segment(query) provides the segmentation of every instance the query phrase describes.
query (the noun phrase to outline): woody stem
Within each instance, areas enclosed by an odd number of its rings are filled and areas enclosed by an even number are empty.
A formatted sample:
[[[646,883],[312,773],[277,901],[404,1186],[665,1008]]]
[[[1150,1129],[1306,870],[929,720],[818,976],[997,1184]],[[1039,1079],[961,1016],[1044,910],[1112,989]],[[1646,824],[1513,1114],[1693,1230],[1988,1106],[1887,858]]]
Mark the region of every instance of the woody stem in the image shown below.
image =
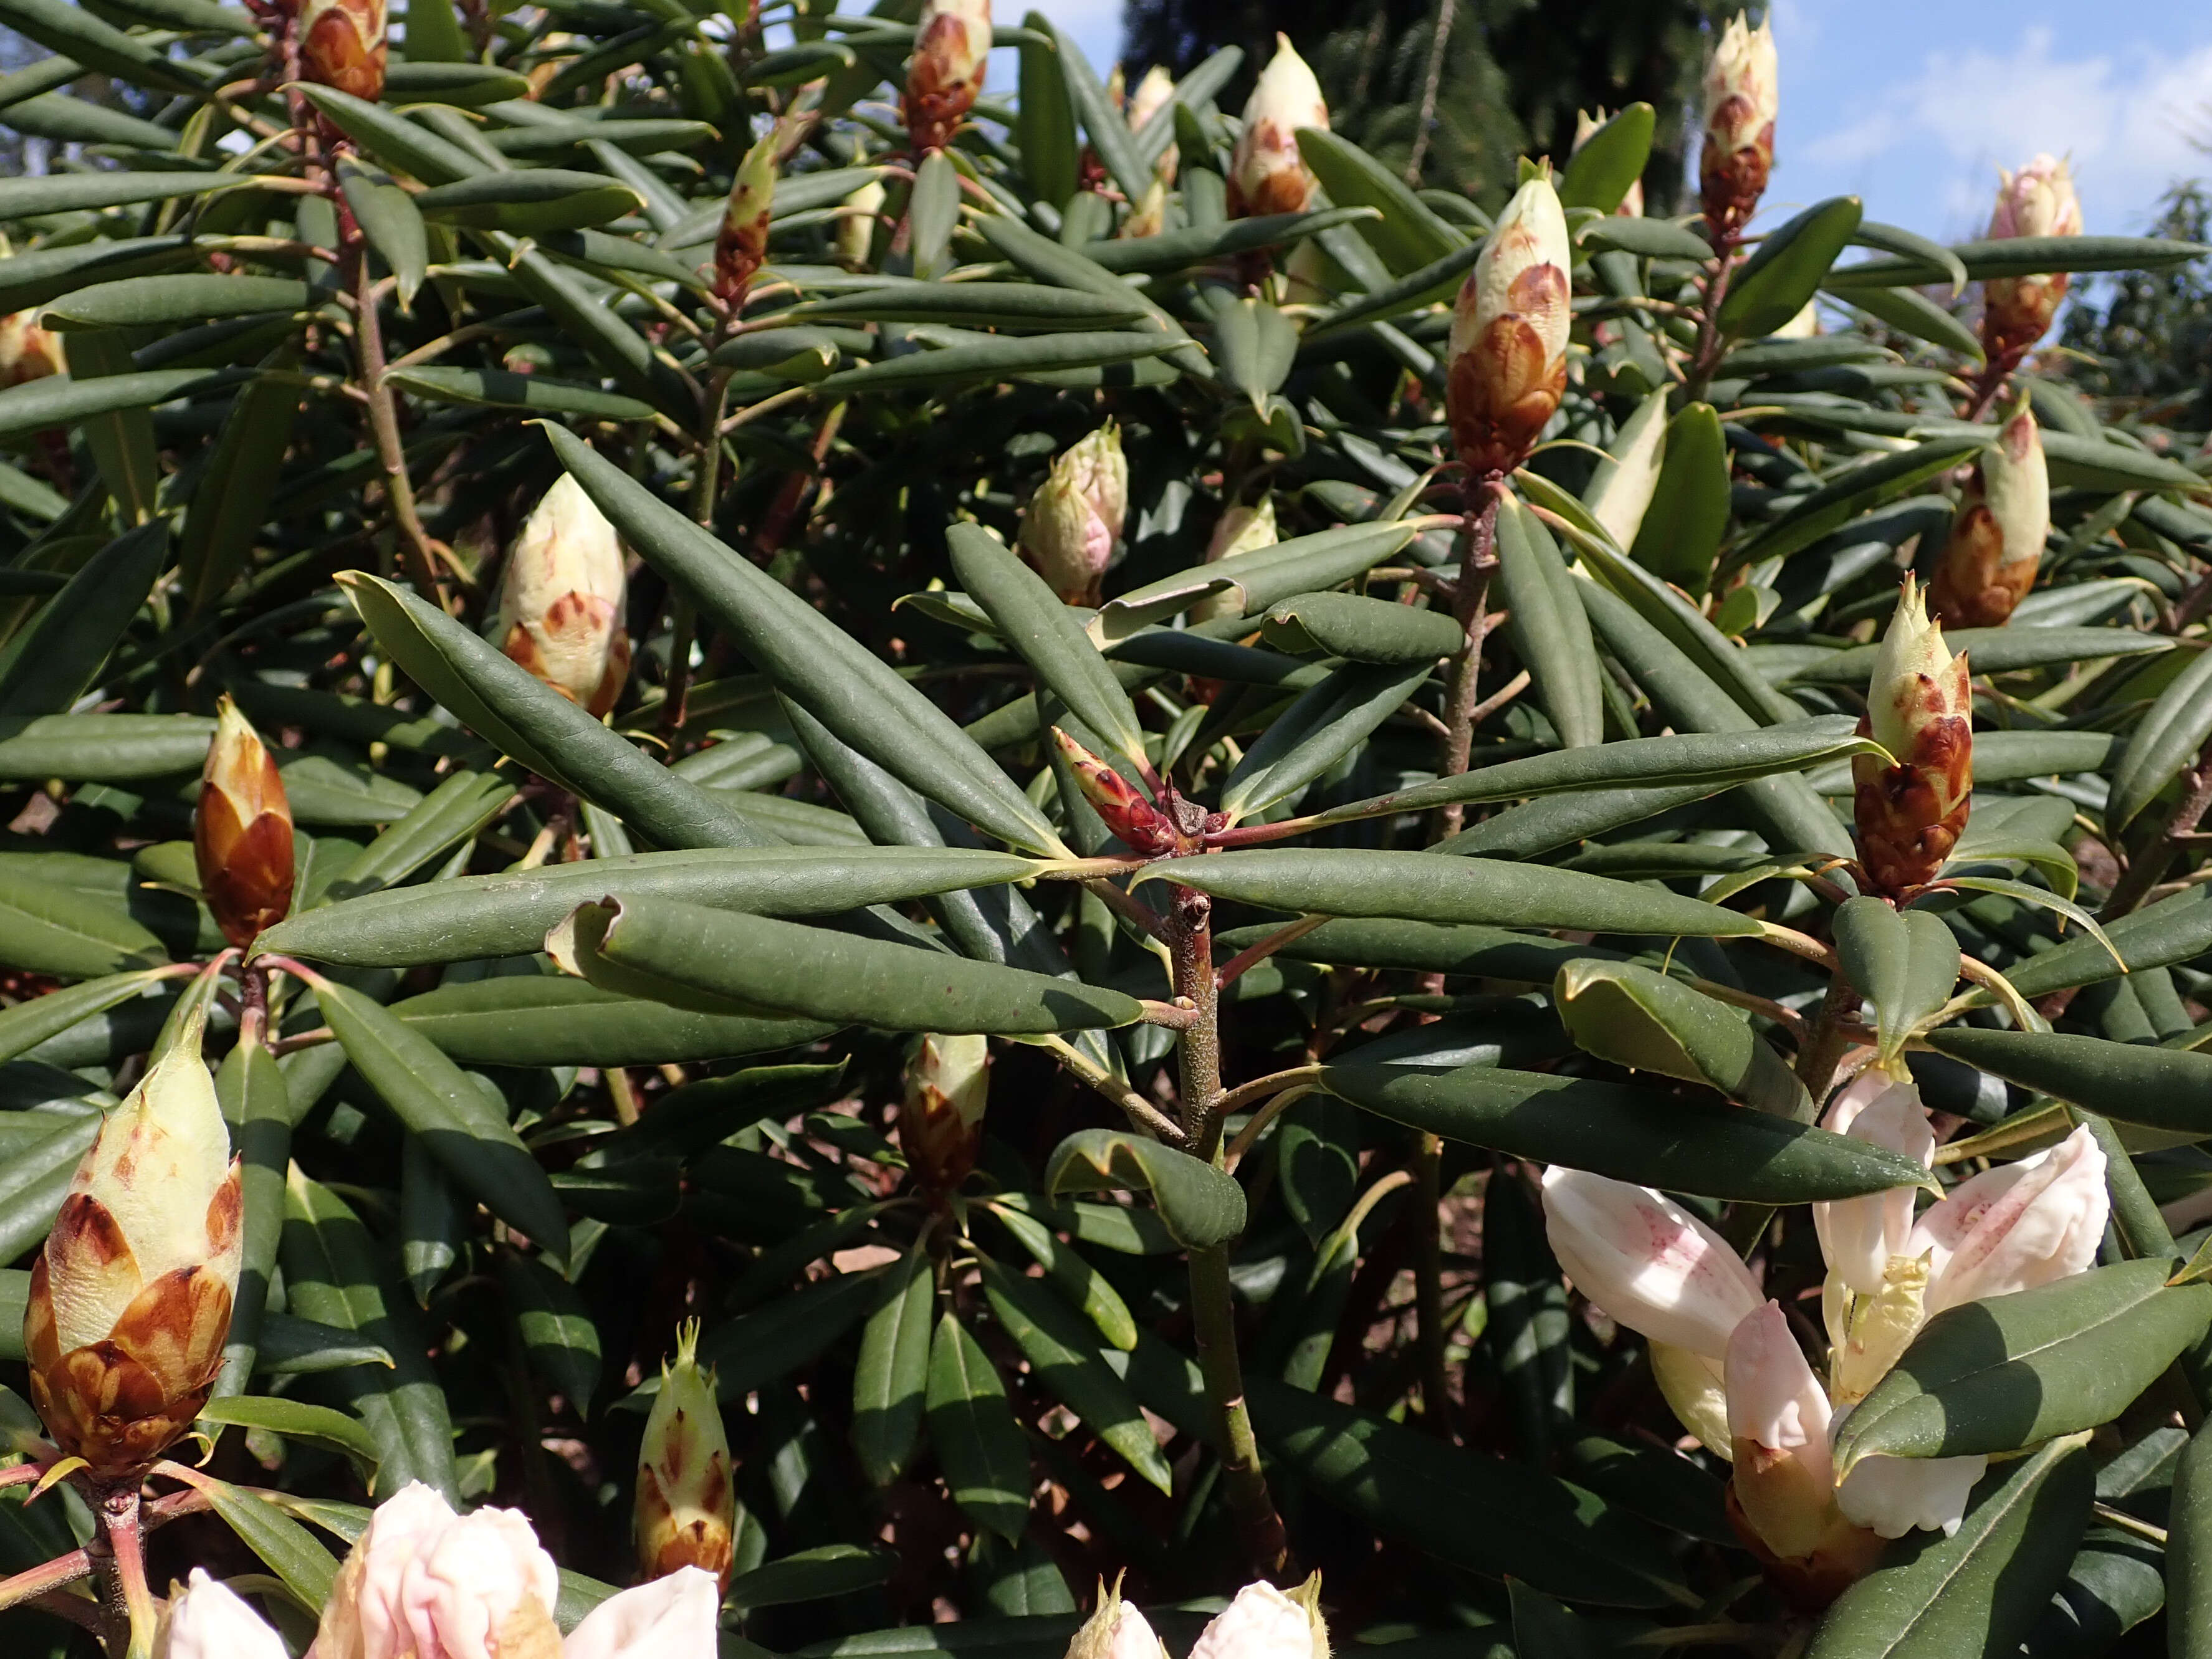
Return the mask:
[[[1726,343],[1719,326],[1719,314],[1729,289],[1740,237],[1735,231],[1720,233],[1716,238],[1716,261],[1714,271],[1706,286],[1695,353],[1685,382],[1686,395],[1692,399],[1701,399]]]
[[[1497,567],[1495,550],[1496,526],[1504,488],[1503,472],[1487,472],[1469,484],[1466,534],[1454,609],[1463,632],[1462,651],[1453,660],[1445,697],[1445,733],[1439,758],[1439,777],[1455,776],[1466,772],[1469,756],[1484,637],[1487,630],[1486,600],[1489,585]],[[1434,838],[1440,840],[1459,832],[1464,819],[1464,805],[1455,803],[1439,810]]]
[[[386,365],[379,313],[379,295],[369,269],[366,239],[341,198],[338,203],[342,258],[346,262],[356,303],[355,342],[362,387],[366,395],[372,434],[385,477],[386,496],[400,537],[401,565],[422,597],[447,609],[449,599],[440,580],[436,556],[420,520],[409,476],[395,398],[385,379]]]
[[[126,1659],[150,1659],[159,1613],[145,1575],[138,1476],[133,1474],[98,1486],[95,1512],[109,1559],[106,1597],[111,1632],[107,1644],[112,1655],[118,1650],[117,1636],[124,1637]]]

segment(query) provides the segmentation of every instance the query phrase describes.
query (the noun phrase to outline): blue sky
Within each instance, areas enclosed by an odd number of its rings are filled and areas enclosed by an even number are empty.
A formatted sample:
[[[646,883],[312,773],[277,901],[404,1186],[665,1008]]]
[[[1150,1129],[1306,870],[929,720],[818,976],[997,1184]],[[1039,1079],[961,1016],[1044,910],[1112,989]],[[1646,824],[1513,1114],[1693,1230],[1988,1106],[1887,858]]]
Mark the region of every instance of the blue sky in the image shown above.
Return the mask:
[[[2212,155],[2191,147],[2191,137],[2212,143],[2212,4],[2179,0],[1773,0],[1784,100],[1770,208],[1787,210],[1841,192],[1862,194],[1868,216],[1950,240],[1980,234],[2000,167],[2018,166],[2040,149],[2072,156],[2088,231],[2125,234],[2144,229],[2166,185],[2180,175],[2212,175]],[[999,0],[1010,21],[1033,3],[1074,35],[1102,73],[1119,52],[1120,0]],[[1009,54],[993,81],[1010,84],[1014,72]]]

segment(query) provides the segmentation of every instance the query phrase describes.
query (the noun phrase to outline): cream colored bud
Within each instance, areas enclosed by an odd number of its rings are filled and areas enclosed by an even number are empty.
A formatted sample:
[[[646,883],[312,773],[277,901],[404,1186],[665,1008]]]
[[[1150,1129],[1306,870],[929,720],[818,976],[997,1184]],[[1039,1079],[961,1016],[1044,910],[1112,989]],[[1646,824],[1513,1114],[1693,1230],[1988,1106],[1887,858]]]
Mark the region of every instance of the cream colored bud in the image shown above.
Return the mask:
[[[1740,14],[1729,21],[1709,60],[1703,80],[1703,136],[1699,167],[1701,197],[1709,227],[1733,234],[1749,220],[1767,185],[1774,162],[1775,124],[1778,112],[1778,63],[1769,18],[1753,31]]]
[[[1165,189],[1161,181],[1155,179],[1132,208],[1117,233],[1118,240],[1133,240],[1158,235],[1164,228],[1166,201]]]
[[[878,219],[885,201],[885,191],[880,182],[872,179],[846,198],[836,234],[838,262],[848,270],[857,271],[868,268]]]
[[[717,297],[733,310],[742,307],[753,280],[766,258],[782,128],[778,128],[750,145],[738,167],[726,203],[714,251],[714,288]]]
[[[1788,321],[1775,330],[1771,338],[1816,338],[1823,332],[1816,301],[1808,300]]]
[[[1243,127],[1232,155],[1230,184],[1230,208],[1233,216],[1256,216],[1304,211],[1317,185],[1299,150],[1295,136],[1300,128],[1328,129],[1328,111],[1316,77],[1285,34],[1278,33],[1276,54],[1258,77],[1243,114]]]
[[[210,1578],[204,1568],[193,1567],[186,1585],[173,1592],[162,1613],[153,1646],[153,1659],[289,1659],[287,1648],[275,1630],[226,1584]]]
[[[988,1097],[990,1056],[988,1037],[978,1035],[931,1034],[921,1037],[905,1067],[903,1102],[898,1124],[898,1141],[918,1179],[932,1188],[948,1191],[958,1186],[975,1165]]]
[[[1139,82],[1128,106],[1127,121],[1133,133],[1141,130],[1172,100],[1176,82],[1165,67],[1157,64],[1151,67]],[[1173,186],[1179,167],[1179,147],[1171,140],[1154,161],[1155,175],[1163,185]]]
[[[1905,1251],[1914,1224],[1915,1188],[1899,1187],[1851,1199],[1814,1203],[1812,1218],[1830,1271],[1862,1297],[1882,1292],[1891,1258]],[[1895,1081],[1880,1071],[1869,1071],[1835,1094],[1822,1126],[1828,1130],[1931,1164],[1936,1142],[1916,1086],[1910,1081]]]
[[[1319,1574],[1288,1595],[1264,1581],[1246,1585],[1223,1612],[1210,1621],[1189,1650],[1188,1659],[1330,1659],[1328,1631],[1318,1607]]]
[[[1778,1303],[1769,1301],[1746,1316],[1730,1339],[1725,1362],[1725,1387],[1734,1463],[1733,1483],[1740,1509],[1768,1549],[1779,1558],[1809,1556],[1832,1527],[1835,1515],[1833,1467],[1829,1450],[1830,1406]]]
[[[1558,406],[1565,382],[1566,351],[1571,325],[1571,254],[1564,212],[1548,176],[1538,176],[1522,185],[1502,213],[1455,301],[1448,349],[1447,406],[1461,460],[1476,475],[1508,471],[1523,460]]]
[[[1923,595],[1911,574],[1902,583],[1898,604],[1879,647],[1868,691],[1869,720],[1873,737],[1895,757],[1907,757],[1930,720],[1969,712],[1956,707],[1952,690],[1954,658],[1943,641],[1942,626],[1927,617]]]
[[[1929,591],[1929,602],[1948,627],[2002,626],[2033,586],[2050,527],[2050,484],[2045,449],[2027,399],[2023,396],[2002,420],[1997,441],[1982,452],[1961,501]]]
[[[981,91],[993,33],[991,0],[926,0],[916,24],[915,52],[909,64],[903,112],[911,142],[919,152],[945,148]]]
[[[293,819],[281,774],[252,725],[227,695],[219,702],[217,729],[207,756],[193,826],[197,872],[210,909],[229,942],[242,948],[288,915],[294,895],[295,865]]]
[[[2079,236],[2083,217],[2067,161],[2041,154],[2017,173],[2002,173],[1988,234],[1991,240]],[[2047,332],[2069,284],[2069,274],[2063,271],[1984,280],[1983,331],[1985,351],[1993,363],[2014,362]]]
[[[1128,472],[1117,425],[1110,421],[1059,455],[1024,515],[1021,546],[1061,599],[1071,604],[1095,603],[1097,590],[1123,526],[1128,498]]]
[[[1064,1659],[1169,1659],[1165,1647],[1139,1610],[1121,1598],[1118,1579],[1111,1588],[1100,1582],[1097,1609],[1070,1641]]]
[[[713,1574],[719,1587],[726,1589],[734,1555],[736,1507],[731,1455],[715,1389],[714,1370],[697,1364],[698,1323],[694,1320],[681,1328],[676,1360],[665,1365],[643,1438],[634,1509],[634,1529],[641,1578],[660,1578],[690,1565]]]
[[[612,708],[629,675],[632,651],[622,615],[626,589],[623,557],[616,530],[572,476],[562,476],[532,514],[512,550],[502,581],[494,635],[506,654],[544,683],[599,717]]]

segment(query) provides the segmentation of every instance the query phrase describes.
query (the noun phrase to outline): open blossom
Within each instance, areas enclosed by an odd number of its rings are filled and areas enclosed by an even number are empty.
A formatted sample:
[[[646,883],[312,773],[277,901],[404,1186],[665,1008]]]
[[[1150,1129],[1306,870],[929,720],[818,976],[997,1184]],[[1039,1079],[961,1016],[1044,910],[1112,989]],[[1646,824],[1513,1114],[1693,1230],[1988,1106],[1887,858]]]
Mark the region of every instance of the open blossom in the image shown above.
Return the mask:
[[[1987,234],[1991,240],[2079,235],[2082,228],[2081,212],[2067,161],[2040,154],[2017,173],[2003,172]],[[1983,283],[1984,313],[1982,330],[1984,349],[1991,363],[2015,362],[2046,333],[2069,288],[2069,276],[2063,271],[2014,277],[1991,277]]]
[[[275,1631],[226,1584],[210,1578],[204,1568],[194,1567],[186,1585],[173,1593],[162,1614],[154,1641],[154,1659],[287,1659],[287,1649]]]
[[[1553,1165],[1543,1176],[1545,1219],[1550,1246],[1579,1291],[1617,1322],[1655,1340],[1722,1362],[1737,1325],[1765,1301],[1747,1267],[1727,1243],[1679,1205],[1655,1191],[1584,1171]]]
[[[2033,585],[2050,527],[2050,485],[2044,446],[2027,399],[2024,395],[2002,421],[1996,442],[1983,452],[1965,491],[1929,592],[1929,602],[1944,624],[1954,628],[2002,625]]]
[[[1740,13],[1729,21],[1708,62],[1703,79],[1703,137],[1699,167],[1701,195],[1707,223],[1717,234],[1739,230],[1749,220],[1768,184],[1774,161],[1775,123],[1778,111],[1778,64],[1770,18],[1751,30]]]
[[[1557,409],[1565,385],[1566,352],[1571,326],[1571,248],[1563,209],[1549,178],[1538,177],[1523,185],[1504,209],[1455,301],[1448,349],[1447,407],[1458,457],[1474,475],[1504,473],[1522,463]]]
[[[902,109],[903,119],[915,149],[921,153],[945,148],[980,93],[994,32],[990,0],[927,0],[917,22]]]
[[[1765,1546],[1779,1559],[1800,1559],[1814,1553],[1835,1522],[1834,1477],[1830,1449],[1830,1403],[1778,1303],[1769,1301],[1747,1316],[1731,1336],[1725,1361],[1728,1423],[1735,1466],[1732,1481],[1739,1509]]]
[[[1816,1203],[1812,1206],[1815,1227],[1829,1271],[1857,1293],[1872,1296],[1882,1291],[1889,1258],[1905,1253],[1914,1222],[1915,1188],[1898,1188],[1850,1199]],[[1821,1124],[1828,1130],[1930,1164],[1936,1143],[1916,1088],[1910,1081],[1896,1081],[1880,1071],[1869,1071],[1837,1092]]]
[[[629,673],[632,647],[622,618],[627,580],[617,532],[572,476],[563,475],[533,510],[508,557],[492,633],[504,653],[555,690],[599,717],[612,708]]]
[[[1278,33],[1276,54],[1258,77],[1243,114],[1243,127],[1232,155],[1227,203],[1231,216],[1257,216],[1304,211],[1318,185],[1299,151],[1295,135],[1300,128],[1328,128],[1328,111],[1316,76],[1285,34]]]
[[[2086,1271],[2094,1265],[2107,1219],[2109,1201],[2104,1152],[2086,1126],[2042,1153],[1981,1173],[1960,1183],[1919,1218],[1906,1247],[1906,1254],[1929,1255],[1930,1272],[1925,1306],[1929,1316],[1961,1304],[2032,1289]]]
[[[1868,711],[1859,727],[1893,756],[1896,764],[1885,766],[1878,756],[1854,756],[1854,838],[1869,890],[1902,900],[1935,878],[1965,830],[1972,794],[1972,690],[1966,657],[1952,653],[1943,641],[1941,623],[1929,621],[1914,578],[1905,576],[1895,612],[1879,650],[1867,693]]]

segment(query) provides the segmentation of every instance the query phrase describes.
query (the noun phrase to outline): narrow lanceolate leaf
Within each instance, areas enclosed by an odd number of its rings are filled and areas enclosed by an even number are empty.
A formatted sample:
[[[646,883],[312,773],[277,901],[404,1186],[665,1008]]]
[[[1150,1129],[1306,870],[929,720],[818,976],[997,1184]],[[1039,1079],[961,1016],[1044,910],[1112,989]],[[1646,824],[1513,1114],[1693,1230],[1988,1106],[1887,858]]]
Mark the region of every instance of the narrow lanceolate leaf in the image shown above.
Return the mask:
[[[271,513],[271,504],[288,450],[301,394],[298,385],[269,373],[244,386],[237,396],[210,461],[210,473],[226,481],[225,489],[196,491],[187,507],[178,555],[181,575],[194,611],[203,611],[220,599],[246,564],[253,536]],[[281,352],[273,367],[289,368],[286,354]]]
[[[2073,986],[2092,984],[2144,968],[2169,966],[2185,962],[2212,947],[2212,891],[2197,886],[2114,921],[2104,930],[2119,960],[2095,937],[2079,937],[2007,969],[2007,976],[2024,997],[2036,997]]]
[[[2165,688],[2134,728],[2113,771],[2106,821],[2113,832],[2123,830],[2190,762],[2212,732],[2212,651],[2203,651]]]
[[[376,1443],[360,1419],[332,1408],[289,1398],[241,1395],[210,1401],[200,1414],[199,1422],[222,1426],[236,1425],[264,1430],[276,1435],[339,1452],[353,1462],[365,1480],[373,1480],[377,1458]]]
[[[0,1064],[10,1060],[79,1024],[112,1008],[146,994],[164,978],[174,975],[160,969],[145,969],[93,980],[21,1001],[0,1011]]]
[[[0,718],[63,714],[93,684],[147,598],[168,557],[167,526],[157,520],[128,532],[98,551],[44,607],[14,646],[5,669],[0,669]]]
[[[170,327],[206,320],[306,310],[316,298],[307,283],[290,278],[209,274],[140,276],[95,284],[57,297],[40,313],[45,325],[65,331],[118,327]]]
[[[1668,423],[1665,454],[1652,499],[1629,548],[1631,557],[1641,567],[1694,597],[1703,597],[1711,585],[1719,550],[1730,514],[1729,459],[1721,422],[1711,405],[1694,402],[1679,411]]]
[[[1210,599],[1246,615],[1267,608],[1280,599],[1334,587],[1391,557],[1426,531],[1456,526],[1456,519],[1433,516],[1343,526],[1197,566],[1160,579],[1108,601],[1093,628],[1109,642]]]
[[[1706,1098],[1671,1099],[1649,1090],[1477,1065],[1449,1070],[1348,1061],[1323,1068],[1321,1086],[1380,1116],[1452,1139],[1537,1162],[1583,1169],[1639,1185],[1763,1204],[1792,1204],[1924,1184],[1927,1173],[1917,1163],[1882,1149],[1764,1112]]]
[[[837,1029],[830,1023],[785,1018],[761,1018],[702,1013],[608,992],[581,981],[551,975],[513,975],[449,984],[391,1006],[393,1014],[420,1031],[451,1059],[469,1066],[623,1066],[692,1063],[778,1050],[815,1041]]]
[[[1042,1189],[1048,1197],[1066,1193],[1120,1189],[1148,1191],[1169,1232],[1187,1249],[1207,1249],[1225,1243],[1242,1234],[1247,1216],[1243,1188],[1233,1178],[1198,1158],[1127,1132],[1093,1128],[1078,1132],[1060,1143],[1046,1166]]]
[[[1758,249],[1735,274],[1717,319],[1722,329],[1735,338],[1755,337],[1771,334],[1795,316],[1823,283],[1835,260],[1857,229],[1862,215],[1859,198],[1845,196],[1819,203],[1768,233]]]
[[[421,686],[471,729],[540,775],[622,817],[627,824],[665,847],[759,846],[767,840],[726,805],[653,760],[456,622],[404,589],[363,573],[348,572],[340,580],[380,645]]]
[[[919,1240],[894,1273],[884,1279],[881,1298],[864,1325],[854,1375],[851,1442],[864,1474],[875,1486],[887,1486],[903,1470],[918,1439],[924,1413],[935,1289],[933,1264]]]
[[[1431,673],[1425,660],[1409,667],[1350,662],[1292,702],[1252,744],[1223,786],[1220,810],[1233,822],[1293,795],[1351,754],[1414,695]]]
[[[556,1259],[566,1258],[568,1226],[550,1181],[501,1114],[460,1070],[423,1036],[357,990],[326,982],[318,988],[318,1004],[356,1069],[412,1134],[420,1137],[459,1187]]]
[[[947,542],[953,568],[967,593],[985,609],[1000,638],[1028,663],[1040,682],[1121,756],[1140,765],[1146,764],[1143,733],[1128,696],[1071,611],[1033,571],[981,526],[963,523],[949,527]]]
[[[2212,1643],[2212,1436],[2201,1431],[2192,1436],[2176,1468],[2168,1515],[2165,1563],[2166,1619],[2173,1638],[2168,1651],[2192,1656],[2206,1652]]]
[[[1139,879],[1170,879],[1219,897],[1274,908],[1344,917],[1404,917],[1427,921],[1641,934],[1723,937],[1756,935],[1760,925],[1747,916],[1658,890],[1564,870],[1471,858],[1443,858],[1430,853],[1327,849],[1249,849],[1147,865]]]
[[[2081,1436],[2053,1441],[2026,1458],[1994,1466],[1973,1491],[1966,1515],[1955,1534],[1917,1530],[1892,1549],[1873,1571],[1842,1594],[1816,1628],[1805,1659],[1957,1659],[1957,1656],[2012,1654],[2064,1578],[2091,1511],[2094,1493],[2093,1461]]]
[[[1635,964],[1586,959],[1563,967],[1554,986],[1554,1003],[1567,1030],[1585,1051],[1624,1066],[1705,1085],[1758,1109],[1809,1123],[1814,1115],[1813,1103],[1795,1073],[1752,1029],[1747,1017],[1680,981]]]
[[[1640,179],[1650,156],[1656,118],[1650,105],[1633,102],[1610,118],[1573,151],[1562,176],[1559,192],[1563,206],[1591,208],[1604,215],[1612,215],[1631,186]]]
[[[2175,648],[2172,639],[2120,628],[2053,627],[1965,629],[1946,633],[1946,645],[1957,654],[1966,654],[1976,676],[2112,657],[2154,653]],[[1871,645],[1843,650],[1808,664],[1788,676],[1791,684],[1861,686],[1871,673],[1880,647]]]
[[[1509,497],[1498,516],[1497,542],[1501,598],[1508,607],[1515,645],[1529,672],[1535,693],[1563,744],[1569,750],[1595,747],[1603,741],[1601,669],[1587,615],[1575,592],[1575,584],[1543,523],[1517,501]]]
[[[606,988],[719,1013],[776,1012],[887,1030],[1014,1035],[1084,1030],[1130,1024],[1142,1015],[1142,1005],[1125,994],[1020,969],[799,925],[654,898],[580,906],[546,944],[564,969]]]
[[[300,1115],[282,1068],[264,1043],[240,1042],[226,1058],[216,1077],[217,1093],[241,1166],[241,1255],[238,1289],[216,1393],[218,1397],[244,1394],[262,1353],[266,1305],[279,1254],[285,1215],[285,1186],[293,1129]]]
[[[1166,1457],[1126,1384],[1104,1362],[1096,1331],[1041,1281],[1017,1274],[986,1257],[980,1263],[985,1292],[997,1321],[1024,1355],[1041,1382],[1152,1486],[1165,1493],[1172,1492],[1172,1479]]]
[[[215,727],[214,720],[198,716],[112,714],[0,718],[0,780],[35,782],[58,777],[70,781],[124,782],[198,771],[203,764]]]
[[[972,1520],[1011,1541],[1019,1537],[1027,1522],[1030,1483],[1027,1445],[1008,1402],[1005,1387],[984,1351],[951,1311],[940,1318],[931,1348],[927,1392],[927,1411],[931,1440],[954,1500]]]
[[[1134,1347],[1138,1331],[1129,1307],[1108,1279],[1035,1217],[1004,1204],[994,1204],[991,1212],[1045,1271],[1046,1277],[1091,1321],[1098,1334],[1114,1346],[1126,1352]]]
[[[2118,1414],[2212,1323],[2212,1285],[2168,1285],[2171,1261],[2144,1259],[2097,1268],[2030,1291],[1964,1304],[1936,1315],[1838,1431],[1834,1446],[1840,1475],[1862,1458],[1879,1455],[1929,1457],[1999,1452],[2101,1425]]]
[[[1900,1051],[1917,1024],[1947,1001],[1960,974],[1960,951],[1955,938],[1939,917],[1924,911],[1899,912],[1882,899],[1862,896],[1847,901],[1836,913],[1832,933],[1846,980],[1860,992],[1875,1017],[1879,1039],[1879,1057],[1885,1063]]]
[[[509,1251],[501,1254],[499,1279],[507,1309],[514,1320],[525,1358],[532,1371],[574,1404],[580,1416],[586,1417],[603,1370],[599,1329],[574,1286],[540,1259]]]
[[[2008,1080],[2119,1121],[2194,1134],[2212,1134],[2212,1054],[2122,1042],[2075,1033],[2034,1033],[1957,1025],[1928,1034],[1927,1042],[1937,1051]]]
[[[1012,846],[1053,855],[1065,852],[1048,821],[956,724],[861,644],[744,559],[739,558],[578,439],[550,427],[546,433],[564,465],[637,550],[735,638],[748,659],[836,735],[921,793]]]
[[[309,1530],[253,1490],[196,1473],[189,1484],[208,1498],[211,1508],[276,1577],[297,1607],[312,1616],[328,1602],[337,1572],[337,1562]]]
[[[846,397],[903,390],[923,390],[970,381],[987,381],[1140,361],[1175,350],[1178,343],[1159,332],[1123,330],[987,337],[872,362],[835,374],[820,381],[820,391],[826,396]]]
[[[514,781],[493,772],[456,771],[337,871],[321,890],[325,902],[356,898],[397,883],[483,830],[516,797]]]
[[[156,965],[167,957],[160,939],[122,908],[61,883],[0,866],[0,965],[69,979],[98,979]]]

